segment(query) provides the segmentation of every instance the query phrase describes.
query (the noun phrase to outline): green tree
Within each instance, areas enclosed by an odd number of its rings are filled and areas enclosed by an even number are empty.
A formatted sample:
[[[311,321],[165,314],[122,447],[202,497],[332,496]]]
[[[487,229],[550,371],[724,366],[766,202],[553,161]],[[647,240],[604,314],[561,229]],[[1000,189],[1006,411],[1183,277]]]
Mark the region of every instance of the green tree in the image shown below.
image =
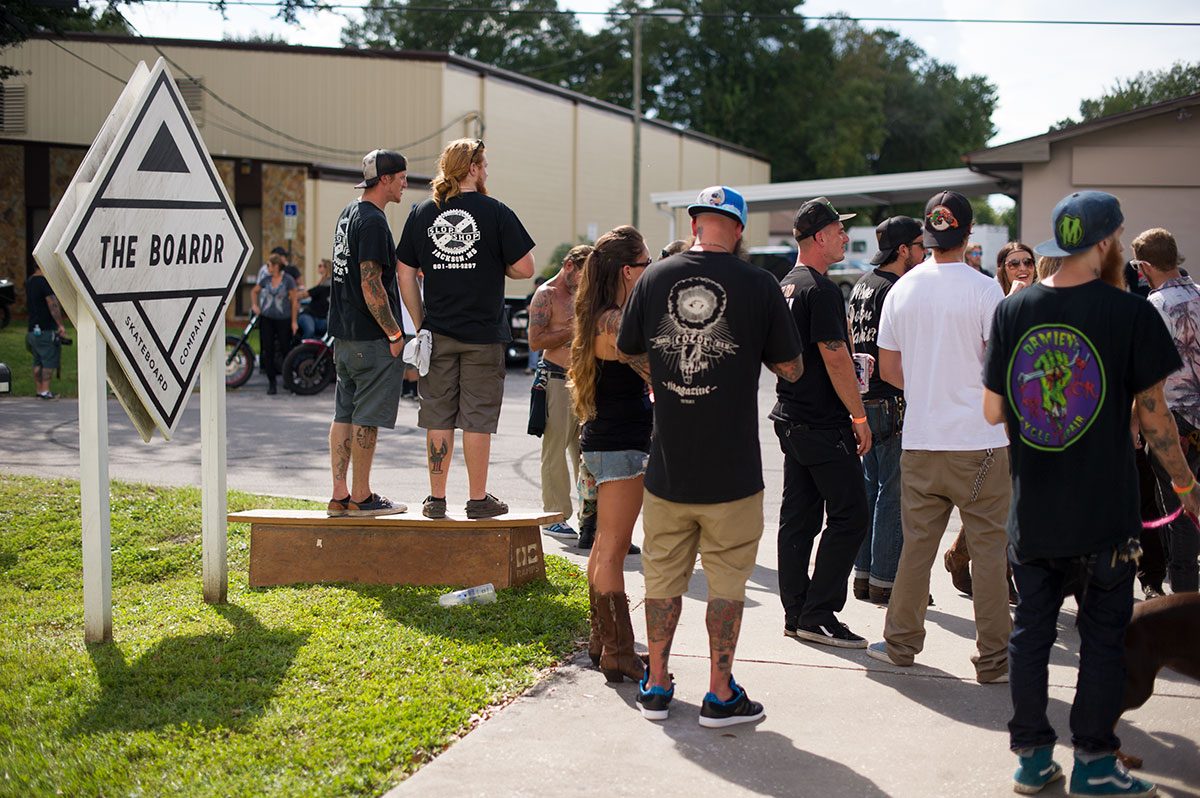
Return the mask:
[[[1156,71],[1143,71],[1128,79],[1118,79],[1112,88],[1099,98],[1082,100],[1080,104],[1081,121],[1088,121],[1193,94],[1200,93],[1200,62],[1190,63],[1179,61],[1167,69]],[[1079,123],[1071,117],[1058,122],[1055,129]]]

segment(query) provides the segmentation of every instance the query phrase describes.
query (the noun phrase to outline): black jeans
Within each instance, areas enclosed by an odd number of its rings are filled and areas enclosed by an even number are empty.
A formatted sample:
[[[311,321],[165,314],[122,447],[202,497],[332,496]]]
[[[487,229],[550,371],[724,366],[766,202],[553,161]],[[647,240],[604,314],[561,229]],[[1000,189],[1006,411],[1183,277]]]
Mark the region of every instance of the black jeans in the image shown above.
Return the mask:
[[[1066,590],[1074,591],[1079,606],[1077,620],[1081,640],[1078,681],[1070,716],[1071,742],[1079,752],[1107,754],[1121,747],[1113,729],[1120,715],[1125,685],[1124,636],[1133,608],[1132,584],[1136,568],[1131,561],[1114,560],[1112,549],[1087,559],[1071,558],[1018,561],[1010,547],[1009,558],[1020,599],[1008,648],[1013,715],[1008,725],[1012,750],[1052,745],[1057,737],[1047,718],[1049,657],[1056,638],[1058,616]]]
[[[291,318],[276,319],[263,316],[259,320],[259,324],[261,348],[260,363],[262,369],[273,385],[277,376],[281,371],[281,363],[287,352],[292,337]]]
[[[784,483],[778,535],[778,562],[780,593],[786,619],[805,625],[828,623],[846,604],[848,578],[861,543],[868,531],[870,523],[861,462],[857,454],[854,436],[849,428],[812,430],[802,425],[776,421],[775,428],[784,456]],[[808,570],[814,541],[819,533],[821,538],[811,579]],[[827,526],[821,535],[822,514],[827,517]]]

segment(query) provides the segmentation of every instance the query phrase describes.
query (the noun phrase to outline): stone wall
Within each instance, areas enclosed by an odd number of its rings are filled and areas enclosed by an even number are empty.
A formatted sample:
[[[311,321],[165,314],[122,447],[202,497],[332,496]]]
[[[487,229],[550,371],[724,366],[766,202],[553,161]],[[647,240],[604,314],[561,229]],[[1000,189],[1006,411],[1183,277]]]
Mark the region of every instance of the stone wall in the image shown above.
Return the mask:
[[[57,206],[72,179],[79,168],[86,153],[86,149],[76,149],[56,148],[52,147],[49,152],[50,166],[50,191],[51,215]]]
[[[0,149],[0,196],[7,197],[11,200],[0,204],[0,278],[12,279],[17,291],[17,302],[10,312],[24,313],[25,309],[23,289],[26,271],[26,224],[24,147],[17,145],[2,145]]]
[[[306,167],[291,166],[263,163],[262,168],[262,261],[277,246],[288,247],[284,234],[284,202],[295,202],[298,206],[297,229],[291,244],[291,262],[304,272],[305,268],[305,184],[307,173]]]

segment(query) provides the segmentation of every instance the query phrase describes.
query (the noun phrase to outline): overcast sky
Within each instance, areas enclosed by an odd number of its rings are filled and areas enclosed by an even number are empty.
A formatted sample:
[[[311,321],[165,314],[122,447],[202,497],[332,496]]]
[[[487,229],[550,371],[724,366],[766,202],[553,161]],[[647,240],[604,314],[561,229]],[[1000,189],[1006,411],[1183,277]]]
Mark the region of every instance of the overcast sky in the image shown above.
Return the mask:
[[[1079,100],[1100,96],[1120,78],[1128,78],[1140,71],[1164,69],[1177,61],[1200,61],[1200,27],[1089,26],[1033,24],[988,24],[957,22],[862,22],[868,28],[885,27],[902,33],[939,61],[956,65],[960,75],[982,74],[997,88],[998,104],[992,120],[997,130],[993,145],[1044,133],[1050,125],[1068,116],[1078,116]],[[1200,23],[1200,3],[1193,0],[1090,0],[1086,3],[1037,0],[1007,0],[1003,3],[974,0],[853,0],[807,0],[800,9],[810,17],[851,11],[854,17],[916,17],[942,19],[1066,20],[1076,18],[1082,8],[1092,20]],[[220,39],[227,35],[274,33],[295,44],[337,46],[344,17],[339,14],[301,14],[301,25],[291,27],[276,19],[271,7],[237,7],[237,0],[229,0],[228,20],[207,6],[150,1],[121,8],[142,35],[169,37]],[[612,0],[559,0],[560,7],[578,11],[605,11]],[[603,24],[603,16],[580,16],[584,29],[594,30]]]

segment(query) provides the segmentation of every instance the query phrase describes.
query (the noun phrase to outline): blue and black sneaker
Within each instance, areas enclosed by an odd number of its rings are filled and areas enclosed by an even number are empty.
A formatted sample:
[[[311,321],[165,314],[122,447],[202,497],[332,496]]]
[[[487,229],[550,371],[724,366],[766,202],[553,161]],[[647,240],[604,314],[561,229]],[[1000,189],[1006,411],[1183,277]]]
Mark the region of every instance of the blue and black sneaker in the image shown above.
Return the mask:
[[[706,694],[701,708],[699,720],[700,725],[709,728],[717,728],[756,721],[764,716],[763,704],[750,700],[743,689],[730,676],[729,684],[734,694],[728,701],[720,701],[712,691]]]
[[[1077,798],[1093,798],[1097,796],[1121,796],[1125,798],[1147,798],[1158,794],[1156,786],[1149,782],[1132,776],[1122,763],[1118,761],[1115,755],[1108,755],[1087,764],[1076,757],[1070,782],[1070,786],[1067,794]]]
[[[1053,746],[1036,747],[1028,756],[1019,756],[1019,766],[1014,776],[1014,791],[1023,794],[1033,794],[1039,792],[1048,784],[1063,777],[1063,771],[1060,765],[1052,759]]]
[[[648,687],[649,671],[647,670],[645,675],[639,685],[639,692],[636,702],[644,717],[653,721],[667,720],[669,713],[669,705],[674,695],[674,683],[668,691],[658,686]]]

